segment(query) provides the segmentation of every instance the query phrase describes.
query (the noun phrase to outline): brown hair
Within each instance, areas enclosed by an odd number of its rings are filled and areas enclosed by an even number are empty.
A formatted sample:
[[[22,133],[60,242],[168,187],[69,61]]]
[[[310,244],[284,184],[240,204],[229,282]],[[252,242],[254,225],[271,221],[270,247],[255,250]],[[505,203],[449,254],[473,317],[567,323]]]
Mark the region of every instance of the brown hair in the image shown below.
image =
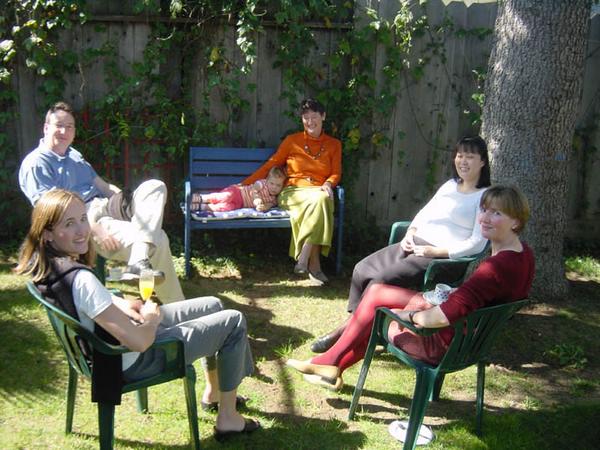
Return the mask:
[[[73,201],[78,201],[84,204],[83,200],[75,193],[61,189],[54,189],[45,193],[36,203],[31,213],[31,225],[26,237],[20,248],[18,263],[17,267],[13,270],[17,273],[32,276],[34,282],[40,281],[49,275],[50,269],[50,257],[58,252],[46,242],[43,237],[44,230],[51,230],[61,219],[69,205]],[[95,253],[90,242],[87,253],[79,256],[78,261],[91,267],[95,257]]]
[[[72,108],[68,103],[61,101],[54,103],[49,109],[46,114],[45,121],[47,123],[49,123],[50,117],[52,114],[58,111],[63,111],[70,114],[73,118],[75,118],[73,109]]]
[[[285,179],[287,178],[287,174],[285,168],[281,166],[273,166],[269,171],[267,177],[269,177],[274,176],[278,178]]]
[[[496,185],[487,189],[482,196],[480,203],[480,208],[489,208],[493,202],[494,207],[510,217],[519,221],[518,226],[512,230],[518,234],[524,229],[530,215],[530,207],[527,199],[518,188],[511,186]]]

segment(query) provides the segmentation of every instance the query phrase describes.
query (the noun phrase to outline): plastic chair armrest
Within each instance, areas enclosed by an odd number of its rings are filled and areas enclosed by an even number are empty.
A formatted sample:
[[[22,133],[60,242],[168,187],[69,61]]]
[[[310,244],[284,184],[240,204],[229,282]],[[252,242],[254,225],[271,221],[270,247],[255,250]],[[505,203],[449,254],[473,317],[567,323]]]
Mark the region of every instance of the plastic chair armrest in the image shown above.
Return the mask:
[[[405,328],[409,329],[413,332],[418,335],[425,336],[430,336],[437,333],[447,327],[437,328],[427,328],[417,327],[409,322],[402,319],[396,314],[388,308],[382,307],[378,308],[376,313],[381,315],[386,316],[383,321],[383,327],[382,332],[387,332],[390,323],[393,321],[397,322]]]
[[[426,271],[424,275],[424,280],[423,291],[427,291],[434,288],[434,283],[435,277],[440,270],[444,266],[449,266],[459,264],[470,263],[476,259],[473,257],[460,257],[462,258],[450,259],[434,259],[430,262]],[[463,276],[454,282],[448,284],[454,287],[462,282]]]
[[[411,221],[399,221],[392,224],[390,231],[390,235],[388,241],[388,245],[391,245],[400,242],[406,233],[410,225]]]

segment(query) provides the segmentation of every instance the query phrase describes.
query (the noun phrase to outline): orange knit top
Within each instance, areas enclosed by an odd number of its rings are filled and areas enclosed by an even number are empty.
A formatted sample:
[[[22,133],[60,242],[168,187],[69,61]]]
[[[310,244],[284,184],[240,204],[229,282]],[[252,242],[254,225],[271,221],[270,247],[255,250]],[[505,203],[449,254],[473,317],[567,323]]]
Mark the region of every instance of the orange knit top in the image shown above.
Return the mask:
[[[286,185],[302,187],[313,186],[322,186],[327,180],[334,187],[341,181],[341,142],[323,132],[318,138],[313,138],[305,132],[299,132],[288,136],[283,140],[278,149],[256,172],[244,180],[242,184],[250,184],[267,176],[269,170],[275,166],[286,166],[288,179]]]

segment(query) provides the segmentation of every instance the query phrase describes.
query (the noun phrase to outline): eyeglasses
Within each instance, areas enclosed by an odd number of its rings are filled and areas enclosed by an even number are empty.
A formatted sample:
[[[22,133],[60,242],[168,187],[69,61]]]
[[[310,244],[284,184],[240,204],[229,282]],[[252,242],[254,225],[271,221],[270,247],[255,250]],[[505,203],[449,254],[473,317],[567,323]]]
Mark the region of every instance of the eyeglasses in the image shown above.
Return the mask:
[[[71,131],[75,130],[75,126],[70,124],[56,123],[45,122],[49,125],[53,126],[58,129],[63,129],[66,131]]]

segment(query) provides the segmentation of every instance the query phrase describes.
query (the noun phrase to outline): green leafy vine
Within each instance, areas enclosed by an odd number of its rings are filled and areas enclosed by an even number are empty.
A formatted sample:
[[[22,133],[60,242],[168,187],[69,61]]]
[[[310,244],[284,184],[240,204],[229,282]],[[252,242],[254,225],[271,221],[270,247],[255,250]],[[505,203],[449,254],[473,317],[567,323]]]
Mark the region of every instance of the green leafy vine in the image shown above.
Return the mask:
[[[433,60],[445,61],[444,36],[448,33],[485,35],[486,30],[456,31],[448,19],[437,25],[430,24],[424,9],[400,1],[398,11],[390,18],[383,18],[373,9],[360,9],[358,2],[318,0],[267,2],[256,0],[235,0],[169,1],[135,0],[131,11],[135,17],[145,17],[151,29],[141,60],[124,65],[119,59],[117,42],[109,41],[99,47],[78,50],[60,47],[61,32],[93,24],[97,31],[106,27],[90,10],[93,2],[82,0],[9,0],[5,13],[0,19],[0,81],[3,87],[0,99],[4,111],[15,111],[16,95],[11,87],[11,79],[21,62],[36,73],[44,103],[41,109],[64,97],[67,74],[78,74],[82,85],[86,84],[85,75],[93,67],[102,67],[107,89],[106,95],[90,104],[82,114],[85,127],[79,127],[77,144],[98,163],[118,161],[124,141],[135,143],[137,154],[146,161],[143,171],[171,160],[182,161],[190,144],[216,145],[224,143],[252,145],[233,133],[233,124],[250,109],[249,96],[257,86],[246,79],[257,58],[257,38],[265,27],[275,27],[277,31],[275,68],[281,70],[283,90],[282,95],[289,107],[285,114],[297,121],[297,102],[306,95],[315,95],[328,107],[327,131],[342,140],[344,151],[344,185],[351,190],[365,158],[375,157],[392,142],[389,118],[405,83],[418,83]],[[318,46],[314,36],[323,30],[335,35],[334,44],[319,65],[311,61],[310,55]],[[0,144],[8,141],[4,124],[17,118],[7,112],[0,115]],[[204,73],[205,84],[192,99],[193,73]],[[225,43],[218,30],[226,30],[235,28],[235,50]],[[211,113],[215,100],[227,112],[215,118]],[[11,186],[10,176],[0,171],[0,185]],[[418,55],[414,51],[416,40],[425,40]],[[375,68],[374,56],[378,51],[383,57]],[[0,152],[15,151],[2,144]],[[400,129],[395,137],[401,139],[404,134]],[[433,174],[437,159],[431,161]],[[173,64],[173,55],[178,55],[177,64]]]

